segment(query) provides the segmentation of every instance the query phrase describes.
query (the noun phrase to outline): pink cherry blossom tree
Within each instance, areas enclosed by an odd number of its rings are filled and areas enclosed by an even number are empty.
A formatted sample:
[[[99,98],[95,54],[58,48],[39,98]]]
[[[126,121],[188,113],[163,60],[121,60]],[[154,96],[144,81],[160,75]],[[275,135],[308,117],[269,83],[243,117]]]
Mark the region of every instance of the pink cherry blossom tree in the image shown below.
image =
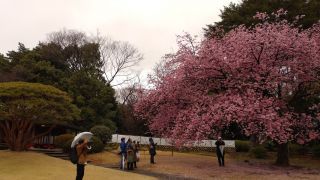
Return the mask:
[[[276,163],[280,165],[289,165],[288,150],[288,142],[295,141],[302,144],[315,139],[319,138],[319,120],[317,104],[310,106],[310,111],[299,112],[289,103],[303,87],[319,82],[320,58],[320,25],[316,24],[312,28],[305,30],[297,28],[285,21],[280,21],[272,23],[267,23],[268,15],[259,13],[256,17],[261,17],[261,23],[251,28],[240,26],[223,36],[200,42],[187,45],[185,40],[190,41],[190,36],[178,40],[179,50],[174,54],[167,57],[162,67],[168,71],[161,71],[160,77],[156,75],[150,80],[154,88],[144,93],[135,107],[137,115],[149,120],[149,129],[158,136],[173,138],[178,146],[194,140],[200,140],[220,134],[231,123],[237,123],[246,135],[254,135],[260,142],[271,140],[278,144],[278,155]]]

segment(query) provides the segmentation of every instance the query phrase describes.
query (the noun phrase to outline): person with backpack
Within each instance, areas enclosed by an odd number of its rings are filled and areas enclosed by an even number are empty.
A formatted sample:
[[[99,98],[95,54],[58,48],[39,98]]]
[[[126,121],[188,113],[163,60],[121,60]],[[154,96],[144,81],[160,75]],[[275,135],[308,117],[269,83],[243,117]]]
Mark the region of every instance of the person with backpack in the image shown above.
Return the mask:
[[[219,165],[220,166],[224,166],[224,149],[225,143],[220,136],[219,138],[218,136],[218,139],[215,144],[216,146],[216,151],[218,159]]]
[[[155,154],[156,156],[156,145],[158,144],[155,144],[152,138],[149,138],[149,147],[150,161],[151,164],[155,164],[154,159]]]
[[[85,167],[85,166],[87,163],[87,147],[88,141],[86,140],[80,139],[78,143],[75,148],[76,149],[77,161],[77,171],[76,180],[82,180],[84,175]]]

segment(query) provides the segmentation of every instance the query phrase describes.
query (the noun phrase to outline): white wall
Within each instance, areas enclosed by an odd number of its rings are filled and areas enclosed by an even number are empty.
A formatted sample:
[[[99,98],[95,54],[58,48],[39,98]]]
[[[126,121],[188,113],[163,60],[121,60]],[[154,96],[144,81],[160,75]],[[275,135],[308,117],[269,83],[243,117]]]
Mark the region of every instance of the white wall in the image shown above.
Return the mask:
[[[121,138],[125,138],[126,140],[127,141],[130,137],[132,140],[133,141],[139,141],[141,145],[142,144],[149,144],[149,138],[151,137],[140,136],[126,135],[114,134],[113,133],[111,142],[114,143],[119,143],[121,142]],[[197,141],[193,142],[192,147],[215,147],[215,144],[216,140],[203,140],[201,141]],[[157,145],[171,146],[170,139],[152,137],[155,143],[159,144]],[[228,147],[235,148],[235,141],[233,140],[224,140],[225,144],[225,147]]]

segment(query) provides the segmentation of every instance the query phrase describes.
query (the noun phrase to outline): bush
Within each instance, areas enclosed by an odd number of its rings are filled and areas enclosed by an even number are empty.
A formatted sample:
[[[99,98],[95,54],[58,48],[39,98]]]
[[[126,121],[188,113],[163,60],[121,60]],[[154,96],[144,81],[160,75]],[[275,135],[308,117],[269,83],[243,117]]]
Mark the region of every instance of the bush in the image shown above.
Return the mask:
[[[55,146],[60,147],[58,148],[63,148],[65,147],[65,143],[69,141],[69,140],[73,140],[74,136],[75,135],[69,134],[63,134],[61,135],[60,135],[56,137],[55,136],[54,142]]]
[[[293,155],[304,155],[308,153],[308,148],[305,146],[297,144],[289,144],[289,153]]]
[[[64,152],[65,152],[69,153],[71,150],[71,146],[73,139],[71,139],[69,140],[64,143],[62,148]]]
[[[88,145],[92,147],[92,149],[88,152],[92,153],[96,153],[101,152],[103,151],[105,146],[101,140],[97,137],[93,136],[93,139],[92,137],[90,144]]]
[[[267,150],[262,146],[258,146],[253,148],[252,147],[251,153],[254,157],[259,159],[263,159],[267,157]]]
[[[103,125],[109,128],[113,134],[116,130],[117,128],[117,126],[116,125],[113,121],[108,119],[108,120],[103,121]]]
[[[265,141],[267,142],[263,143],[264,148],[268,150],[269,151],[276,151],[276,144],[274,142],[270,141]]]
[[[250,149],[250,145],[249,141],[244,141],[236,140],[235,143],[236,152],[248,152]]]
[[[320,145],[315,145],[312,149],[312,153],[314,157],[320,158]]]
[[[109,128],[105,126],[101,125],[96,125],[98,126],[95,126],[90,130],[94,135],[95,136],[101,140],[104,144],[111,140],[113,131]]]

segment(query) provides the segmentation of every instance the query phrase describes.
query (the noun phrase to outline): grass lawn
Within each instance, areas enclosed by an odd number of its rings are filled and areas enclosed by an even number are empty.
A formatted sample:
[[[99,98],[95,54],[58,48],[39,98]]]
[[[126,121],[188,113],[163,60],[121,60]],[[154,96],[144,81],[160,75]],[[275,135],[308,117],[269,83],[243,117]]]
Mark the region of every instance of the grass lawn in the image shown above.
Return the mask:
[[[30,152],[20,152],[0,151],[0,179],[7,180],[68,180],[75,179],[76,166],[69,161],[67,161],[47,156],[42,154]],[[110,169],[91,165],[87,165],[85,173],[84,180],[104,180],[108,179],[112,180],[123,179],[128,179],[132,180],[139,179],[156,179],[149,176],[142,175]]]
[[[157,153],[155,165],[149,163],[149,157],[148,152],[141,151],[141,160],[138,164],[138,168],[134,172],[162,179],[240,179],[251,180],[262,179],[267,179],[265,180],[274,179],[288,180],[295,179],[313,179],[317,180],[320,179],[320,160],[314,159],[310,157],[291,157],[290,159],[292,167],[279,167],[273,165],[275,158],[271,153],[268,159],[256,159],[252,157],[247,153],[231,153],[227,154],[225,159],[226,163],[226,167],[219,167],[215,153],[185,153],[175,152],[172,157],[170,151],[158,151]],[[102,165],[108,167],[118,168],[119,157],[114,152],[106,152],[90,155],[90,159],[96,164]]]
[[[320,169],[320,159],[315,158],[311,156],[305,155],[291,155],[289,158],[290,166],[294,167],[299,168]],[[231,154],[231,158],[237,161],[243,161],[247,160],[253,163],[257,163],[262,164],[272,165],[275,163],[277,154],[275,153],[277,152],[268,152],[268,157],[265,159],[258,159],[254,158],[248,153],[241,152],[240,154],[239,152],[232,155]]]

